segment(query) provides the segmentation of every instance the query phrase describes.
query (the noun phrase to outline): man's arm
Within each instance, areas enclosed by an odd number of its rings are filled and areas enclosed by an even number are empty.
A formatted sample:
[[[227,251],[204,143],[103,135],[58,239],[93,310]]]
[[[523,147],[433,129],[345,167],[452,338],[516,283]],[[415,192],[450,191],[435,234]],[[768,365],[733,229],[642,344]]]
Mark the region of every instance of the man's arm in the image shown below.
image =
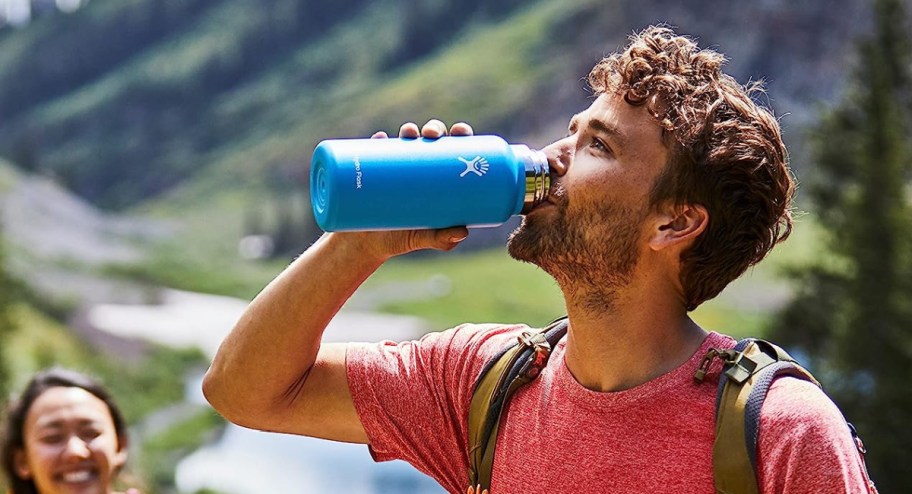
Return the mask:
[[[453,249],[468,233],[464,227],[441,230],[420,230],[389,232],[352,232],[327,234],[297,259],[256,297],[221,345],[203,381],[203,392],[214,408],[230,421],[249,428],[306,435],[342,441],[368,443],[367,437],[355,410],[347,382],[344,344],[320,345],[322,334],[329,322],[358,287],[389,258],[411,251],[430,248],[442,250]],[[420,132],[425,137],[438,137],[446,132],[440,121],[430,121]],[[400,131],[400,137],[418,137],[418,127],[407,123]],[[452,130],[453,135],[471,135],[471,128],[464,124],[456,124]]]

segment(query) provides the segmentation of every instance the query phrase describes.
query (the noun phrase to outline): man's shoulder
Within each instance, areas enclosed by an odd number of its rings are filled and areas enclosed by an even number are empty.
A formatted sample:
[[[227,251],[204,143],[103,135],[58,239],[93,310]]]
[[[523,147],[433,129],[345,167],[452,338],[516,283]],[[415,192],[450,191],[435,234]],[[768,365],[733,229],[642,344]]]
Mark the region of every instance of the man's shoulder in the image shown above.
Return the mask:
[[[471,374],[478,373],[485,363],[505,349],[517,342],[517,335],[529,330],[529,326],[522,324],[486,324],[466,323],[441,331],[430,332],[415,340],[396,342],[387,340],[376,343],[349,343],[347,349],[347,366],[349,370],[362,368],[368,370],[377,368],[390,369],[398,369],[403,365],[413,363],[426,370],[439,369],[459,370]]]
[[[437,348],[438,350],[455,351],[462,353],[464,358],[469,356],[485,359],[492,358],[504,349],[516,343],[518,335],[530,330],[529,326],[521,324],[473,323],[465,323],[440,332],[430,333],[421,338],[420,342],[422,346]]]
[[[843,439],[849,437],[848,425],[845,418],[835,403],[815,384],[802,379],[786,376],[775,380],[770,388],[761,410],[761,431],[766,432],[768,436],[778,436],[828,442],[837,437]]]
[[[759,430],[759,478],[764,492],[781,492],[789,489],[795,492],[868,492],[867,477],[864,465],[847,422],[835,403],[816,384],[800,379],[788,376],[779,378],[772,384],[761,411],[761,426]]]

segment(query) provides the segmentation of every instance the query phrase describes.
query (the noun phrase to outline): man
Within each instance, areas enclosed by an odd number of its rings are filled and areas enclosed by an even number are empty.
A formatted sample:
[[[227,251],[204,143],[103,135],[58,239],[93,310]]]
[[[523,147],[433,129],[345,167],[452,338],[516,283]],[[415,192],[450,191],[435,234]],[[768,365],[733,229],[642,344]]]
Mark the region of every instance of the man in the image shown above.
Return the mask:
[[[591,106],[571,119],[567,136],[544,149],[555,177],[548,203],[530,212],[508,242],[512,257],[538,265],[557,281],[565,297],[570,329],[540,377],[514,395],[500,426],[491,487],[493,493],[617,492],[713,492],[714,383],[695,384],[692,375],[709,347],[732,348],[733,339],[701,329],[686,313],[716,294],[789,234],[792,184],[777,119],[750,99],[749,91],[719,71],[723,57],[663,28],[652,27],[633,37],[625,51],[600,61],[588,79],[597,96]],[[450,492],[467,492],[467,413],[473,385],[484,365],[526,327],[519,325],[465,325],[407,343],[320,345],[321,332],[356,288],[388,258],[420,248],[451,249],[468,234],[462,227],[436,231],[337,233],[326,235],[293,263],[256,298],[221,347],[203,383],[207,398],[227,418],[243,426],[367,444],[377,461],[401,457],[436,479]],[[813,384],[784,377],[773,384],[761,414],[758,479],[762,492],[865,492],[865,471],[839,411]],[[431,120],[419,134],[437,138],[447,130],[440,122]],[[417,138],[418,126],[405,124],[399,135]],[[468,125],[456,124],[451,134],[471,134]]]

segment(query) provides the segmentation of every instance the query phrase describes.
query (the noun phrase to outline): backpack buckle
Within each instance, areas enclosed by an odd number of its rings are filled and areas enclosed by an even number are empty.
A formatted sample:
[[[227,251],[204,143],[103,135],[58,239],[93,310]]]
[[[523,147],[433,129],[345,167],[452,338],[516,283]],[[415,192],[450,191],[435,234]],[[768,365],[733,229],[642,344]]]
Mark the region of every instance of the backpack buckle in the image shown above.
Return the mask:
[[[742,352],[738,352],[738,353],[733,360],[727,363],[729,367],[724,374],[730,379],[739,384],[741,384],[747,381],[756,369],[758,365],[756,361]]]
[[[531,349],[533,352],[523,370],[522,375],[527,379],[531,380],[538,376],[547,363],[552,349],[545,337],[543,333],[539,332],[534,333],[524,332],[517,337],[519,342],[524,346]]]
[[[706,353],[693,377],[697,383],[701,383],[705,378],[713,361],[717,358],[719,358],[727,365],[735,363],[741,354],[742,353],[729,349],[724,349],[710,348]]]

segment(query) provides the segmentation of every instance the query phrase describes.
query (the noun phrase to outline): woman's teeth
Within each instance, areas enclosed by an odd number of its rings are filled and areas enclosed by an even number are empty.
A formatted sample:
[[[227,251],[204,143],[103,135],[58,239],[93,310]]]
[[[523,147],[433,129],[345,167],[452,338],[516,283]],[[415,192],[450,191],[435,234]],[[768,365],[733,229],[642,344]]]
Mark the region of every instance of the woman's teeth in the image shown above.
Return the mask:
[[[92,478],[92,472],[89,470],[76,470],[78,471],[73,471],[62,474],[63,481],[70,483],[79,483],[87,481]]]

